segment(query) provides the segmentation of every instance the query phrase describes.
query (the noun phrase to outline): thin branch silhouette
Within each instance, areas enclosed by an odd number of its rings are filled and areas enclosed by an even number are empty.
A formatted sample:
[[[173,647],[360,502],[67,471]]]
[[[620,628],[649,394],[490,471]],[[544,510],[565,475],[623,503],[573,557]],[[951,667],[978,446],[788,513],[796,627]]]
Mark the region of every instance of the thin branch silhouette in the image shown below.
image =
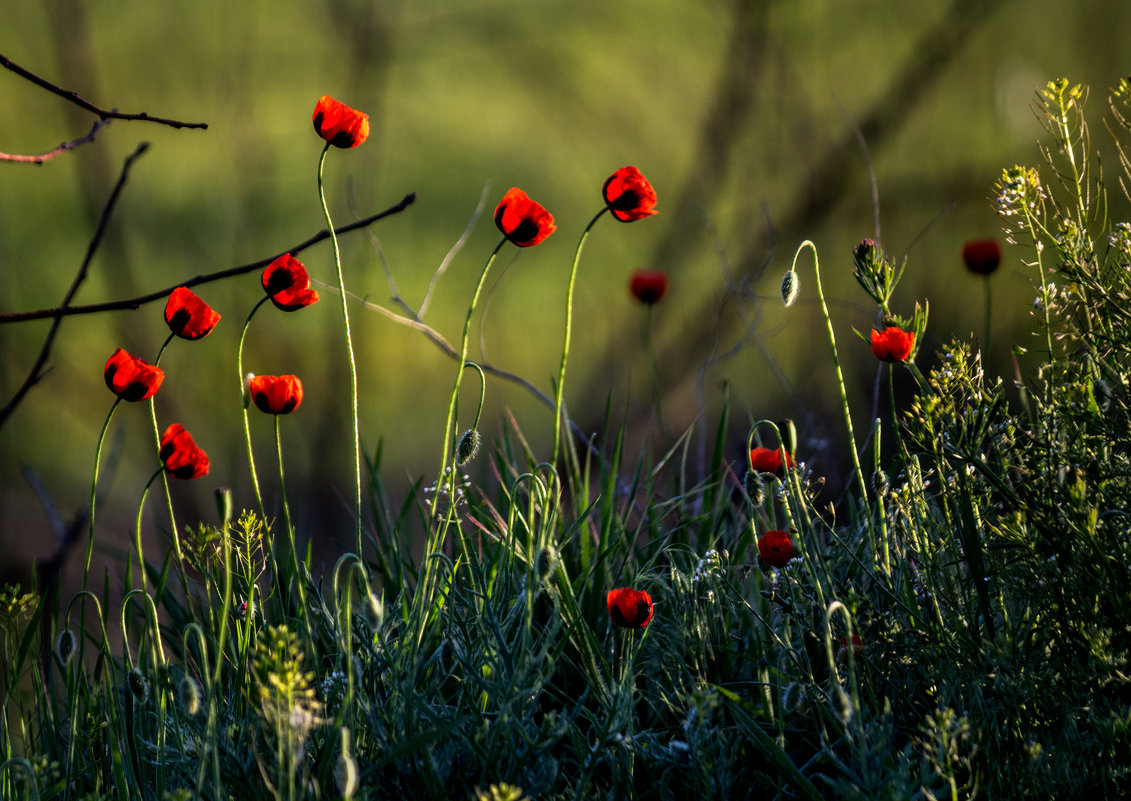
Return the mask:
[[[145,153],[149,146],[148,142],[142,142],[124,161],[117,182],[103,208],[100,218],[78,271],[59,308],[68,308],[88,274],[89,266],[100,243],[118,199],[127,180],[133,163]],[[23,383],[4,407],[0,411],[0,426],[1,428],[33,386],[40,382],[48,374],[42,371],[47,362],[59,329],[62,323],[62,316],[56,316],[52,324],[38,356]]]
[[[90,131],[84,136],[61,144],[52,150],[36,155],[15,154],[0,152],[0,161],[5,161],[19,163],[29,163],[39,165],[58,156],[70,151],[86,143],[93,142],[99,130],[110,124],[111,120],[101,118],[96,120]]]
[[[0,65],[46,90],[63,98],[85,110],[98,116],[100,120],[116,119],[153,122],[175,128],[208,129],[208,123],[193,123],[149,115],[145,112],[135,113],[120,112],[115,109],[105,109],[81,97],[77,92],[64,89],[15,63],[0,53]]]
[[[226,278],[251,272],[264,267],[280,256],[289,253],[294,255],[328,238],[330,234],[325,228],[301,243],[271,256],[246,264],[211,273],[198,275],[163,289],[132,298],[80,306],[63,306],[26,312],[0,314],[0,323],[9,323],[97,313],[119,310],[135,310],[146,304],[165,298],[175,289],[182,286],[190,288]],[[383,211],[357,221],[334,229],[337,235],[364,228],[381,219],[403,211],[415,202],[417,196],[414,192],[407,195],[398,203]]]

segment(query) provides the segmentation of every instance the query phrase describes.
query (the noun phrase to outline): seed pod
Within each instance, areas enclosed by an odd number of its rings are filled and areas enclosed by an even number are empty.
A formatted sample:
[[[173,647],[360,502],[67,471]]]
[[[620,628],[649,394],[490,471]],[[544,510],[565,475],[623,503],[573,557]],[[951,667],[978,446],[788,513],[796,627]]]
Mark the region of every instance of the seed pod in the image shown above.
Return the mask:
[[[461,437],[458,444],[457,455],[457,464],[461,467],[474,459],[479,450],[481,442],[481,437],[479,433],[476,429],[468,429]]]
[[[190,716],[195,716],[200,712],[203,702],[203,691],[199,683],[192,676],[184,676],[180,682],[178,688],[178,695],[181,704],[186,713]]]
[[[792,306],[798,295],[800,290],[800,280],[796,272],[791,269],[784,274],[780,287],[781,299],[786,307]]]
[[[59,632],[55,642],[55,654],[64,667],[69,663],[77,649],[77,643],[75,635],[68,629],[64,629]]]
[[[143,703],[147,700],[149,689],[149,682],[139,668],[134,667],[127,673],[126,680],[127,687],[133,696],[139,703]]]

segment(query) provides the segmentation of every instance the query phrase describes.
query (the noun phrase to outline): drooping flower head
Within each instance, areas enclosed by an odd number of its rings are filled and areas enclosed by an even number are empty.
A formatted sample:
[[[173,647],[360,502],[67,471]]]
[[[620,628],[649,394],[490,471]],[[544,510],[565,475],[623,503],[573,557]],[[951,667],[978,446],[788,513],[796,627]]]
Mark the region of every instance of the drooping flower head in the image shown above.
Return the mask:
[[[163,381],[165,375],[163,370],[131,355],[123,349],[117,348],[107,361],[104,370],[104,378],[109,389],[122,400],[133,402],[149,399],[157,392]]]
[[[328,96],[322,96],[317,103],[313,115],[313,127],[321,137],[332,145],[341,148],[351,148],[360,145],[369,137],[369,118],[367,114],[356,110]]]
[[[757,446],[750,451],[751,470],[758,473],[767,473],[779,476],[784,476],[783,461],[780,448],[769,448],[761,446]],[[793,465],[793,459],[787,451],[784,464],[785,469],[791,469]]]
[[[266,267],[262,275],[262,286],[276,307],[283,311],[295,311],[318,301],[319,297],[317,291],[310,288],[310,278],[303,264],[288,253],[277,258]]]
[[[649,623],[653,614],[653,605],[649,593],[625,587],[610,590],[607,594],[607,607],[612,622],[617,626],[625,628],[643,628]]]
[[[606,180],[602,190],[606,204],[615,218],[623,222],[631,222],[657,213],[655,208],[657,197],[654,189],[635,166],[627,166],[618,170]]]
[[[206,475],[209,470],[209,461],[205,452],[196,445],[192,437],[181,424],[175,423],[166,428],[161,440],[159,455],[166,471],[175,478],[184,480],[195,479]]]
[[[772,530],[766,532],[758,541],[758,549],[761,559],[770,566],[780,568],[789,563],[795,557],[795,549],[788,532],[780,530]]]
[[[507,191],[495,211],[494,218],[498,228],[510,242],[519,247],[530,247],[540,243],[556,230],[553,216],[542,206],[529,198],[523,190],[515,187]]]
[[[666,293],[668,286],[667,274],[663,271],[657,270],[636,269],[631,275],[629,283],[630,293],[640,302],[650,306],[660,301]]]
[[[963,262],[970,272],[981,275],[988,275],[996,271],[1000,264],[1002,255],[1001,248],[996,239],[989,238],[969,241],[963,246],[962,253]]]
[[[248,381],[248,392],[256,407],[265,413],[275,415],[290,413],[299,407],[303,399],[303,385],[300,379],[293,375],[265,376],[252,376]]]
[[[871,337],[871,347],[874,354],[877,358],[890,363],[903,362],[910,356],[914,347],[915,337],[914,332],[904,330],[896,326],[887,326],[881,333],[872,328]]]
[[[222,317],[187,287],[177,287],[170,295],[164,311],[164,318],[172,333],[181,338],[189,340],[195,340],[208,336]]]

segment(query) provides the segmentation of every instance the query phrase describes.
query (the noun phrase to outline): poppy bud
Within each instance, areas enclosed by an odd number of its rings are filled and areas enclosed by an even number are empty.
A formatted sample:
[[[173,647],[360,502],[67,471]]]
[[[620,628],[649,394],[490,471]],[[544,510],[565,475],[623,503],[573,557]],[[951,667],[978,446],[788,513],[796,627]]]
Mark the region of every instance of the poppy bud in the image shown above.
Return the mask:
[[[77,647],[77,642],[74,633],[68,629],[62,629],[56,638],[54,650],[57,657],[63,666],[67,665],[75,654]]]
[[[141,671],[136,667],[129,669],[126,678],[126,684],[131,694],[137,702],[143,703],[147,700],[149,689],[149,682]]]
[[[792,306],[798,295],[800,290],[800,280],[796,272],[791,269],[784,274],[780,288],[780,292],[783,303],[786,307]]]
[[[479,433],[476,429],[468,429],[460,438],[457,449],[457,464],[461,467],[471,461],[478,453],[481,442],[481,437]]]
[[[190,716],[195,716],[200,712],[203,702],[203,691],[199,683],[192,677],[187,675],[183,677],[178,686],[178,695],[181,704],[186,713]]]
[[[759,473],[753,470],[749,470],[745,473],[744,480],[744,486],[746,493],[754,506],[760,506],[764,503],[765,497],[764,487]]]

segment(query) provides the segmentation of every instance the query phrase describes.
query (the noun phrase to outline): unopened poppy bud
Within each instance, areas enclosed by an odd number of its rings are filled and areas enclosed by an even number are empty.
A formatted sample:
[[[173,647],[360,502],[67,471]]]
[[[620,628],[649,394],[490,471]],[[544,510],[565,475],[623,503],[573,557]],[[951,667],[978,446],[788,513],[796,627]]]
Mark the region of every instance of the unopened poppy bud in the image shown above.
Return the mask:
[[[744,476],[744,486],[746,493],[754,506],[761,506],[764,502],[765,498],[764,487],[758,472],[749,469]]]
[[[199,683],[192,676],[185,676],[180,682],[178,688],[178,694],[181,705],[185,711],[190,716],[195,716],[200,712],[203,702],[203,691]]]
[[[551,546],[539,550],[536,556],[536,567],[538,571],[539,578],[544,582],[549,581],[558,565],[559,559],[558,552]]]
[[[136,667],[129,669],[126,678],[126,684],[131,694],[139,703],[143,703],[147,700],[149,689],[149,682],[141,671]]]
[[[786,307],[792,306],[798,295],[800,290],[800,280],[796,272],[791,269],[784,274],[780,287],[781,299]]]
[[[385,615],[385,607],[382,599],[371,592],[367,597],[366,601],[365,610],[366,621],[372,630],[377,631],[382,627]]]
[[[777,426],[781,442],[787,454],[795,454],[797,450],[797,434],[796,427],[792,419],[788,418],[778,421]]]
[[[334,772],[335,780],[339,794],[346,799],[350,799],[356,793],[358,784],[358,776],[357,765],[350,752],[350,730],[344,727],[341,731],[341,752],[336,763]]]
[[[54,652],[64,667],[69,663],[77,648],[77,642],[74,633],[68,629],[62,629],[56,638]]]
[[[889,488],[889,481],[887,475],[882,469],[878,469],[873,475],[873,488],[878,496],[885,496]]]
[[[232,494],[229,488],[224,487],[216,489],[214,494],[216,506],[222,529],[226,529],[231,523],[233,509],[232,500]]]
[[[478,431],[474,428],[466,431],[461,437],[458,444],[457,453],[457,464],[462,467],[473,459],[478,453],[481,442],[481,437]]]

